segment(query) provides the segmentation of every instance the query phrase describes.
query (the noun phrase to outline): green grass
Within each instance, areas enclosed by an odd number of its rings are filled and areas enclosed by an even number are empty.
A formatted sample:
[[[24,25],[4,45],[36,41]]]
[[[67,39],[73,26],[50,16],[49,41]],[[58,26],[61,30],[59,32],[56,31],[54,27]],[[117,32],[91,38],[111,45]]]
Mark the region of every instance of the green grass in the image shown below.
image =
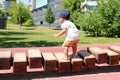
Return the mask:
[[[6,48],[10,47],[8,48],[17,47],[35,47],[50,46],[61,46],[64,40],[65,36],[62,36],[58,38],[54,37],[54,34],[60,32],[60,30],[55,29],[57,30],[47,27],[43,27],[39,26],[35,27],[36,26],[31,27],[27,27],[23,26],[21,29],[19,25],[8,24],[7,27],[8,28],[4,30],[0,30],[0,47],[2,48]],[[79,43],[79,45],[97,44],[113,43],[118,43],[120,40],[120,38],[113,38],[97,37],[86,37],[85,33],[82,31],[80,31],[81,39]]]

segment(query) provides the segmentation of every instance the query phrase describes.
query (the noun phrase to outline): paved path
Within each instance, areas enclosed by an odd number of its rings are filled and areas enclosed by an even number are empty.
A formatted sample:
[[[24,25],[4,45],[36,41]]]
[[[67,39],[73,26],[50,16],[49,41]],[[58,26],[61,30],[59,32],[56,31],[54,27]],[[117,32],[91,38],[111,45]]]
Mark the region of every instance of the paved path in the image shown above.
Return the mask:
[[[31,72],[24,75],[7,74],[1,74],[0,76],[0,80],[120,80],[120,66],[107,67],[103,66],[105,67],[98,67],[94,69],[86,70],[84,70],[78,73],[66,73],[62,74],[55,72]]]
[[[0,80],[120,80],[120,65],[116,66],[110,66],[106,64],[102,64],[98,65],[97,63],[96,67],[97,66],[96,68],[87,70],[87,69],[84,70],[80,72],[76,73],[66,73],[62,74],[57,72],[45,72],[41,69],[37,69],[33,70],[33,71],[28,68],[28,72],[29,71],[27,74],[21,75],[16,75],[12,73],[12,66],[10,70],[0,70],[0,73],[4,73],[2,74],[0,74]],[[60,47],[34,47],[34,49],[40,49],[42,53],[43,52],[61,52],[64,50]],[[113,44],[101,44],[103,45],[99,44],[101,45],[95,44],[97,45],[92,45],[78,46],[78,50],[82,50],[85,49],[86,51],[87,47],[93,46],[97,46],[101,48],[106,48],[111,45],[116,45],[120,46],[120,43],[115,43]],[[0,48],[0,50],[12,50],[13,56],[14,54],[14,52],[23,52],[23,51],[27,53],[27,50],[31,48]],[[33,50],[33,47],[32,48]]]

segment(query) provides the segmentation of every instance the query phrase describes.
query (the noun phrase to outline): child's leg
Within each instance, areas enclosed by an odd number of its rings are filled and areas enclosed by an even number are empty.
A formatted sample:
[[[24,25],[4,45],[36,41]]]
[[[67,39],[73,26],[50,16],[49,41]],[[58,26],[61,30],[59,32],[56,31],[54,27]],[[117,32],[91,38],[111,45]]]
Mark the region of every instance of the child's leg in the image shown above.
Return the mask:
[[[68,47],[64,47],[64,53],[67,60],[68,58],[68,54],[69,48]]]
[[[77,45],[79,41],[80,40],[78,40],[74,41],[74,44],[72,45],[72,49],[73,55],[72,53],[72,58],[75,58],[76,57],[77,49]]]
[[[70,43],[69,41],[64,41],[63,45],[61,46],[64,48],[64,52],[66,59],[68,59],[68,55]]]
[[[72,52],[72,58],[75,58],[76,56],[77,46],[73,46],[72,49],[73,54]]]

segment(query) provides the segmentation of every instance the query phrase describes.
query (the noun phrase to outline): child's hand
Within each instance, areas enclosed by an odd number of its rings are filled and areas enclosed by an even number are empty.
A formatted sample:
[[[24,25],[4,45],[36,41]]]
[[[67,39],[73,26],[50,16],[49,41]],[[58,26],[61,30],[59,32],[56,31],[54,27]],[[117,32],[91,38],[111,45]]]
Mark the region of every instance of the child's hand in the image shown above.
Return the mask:
[[[59,35],[57,34],[53,35],[56,37],[59,37]]]

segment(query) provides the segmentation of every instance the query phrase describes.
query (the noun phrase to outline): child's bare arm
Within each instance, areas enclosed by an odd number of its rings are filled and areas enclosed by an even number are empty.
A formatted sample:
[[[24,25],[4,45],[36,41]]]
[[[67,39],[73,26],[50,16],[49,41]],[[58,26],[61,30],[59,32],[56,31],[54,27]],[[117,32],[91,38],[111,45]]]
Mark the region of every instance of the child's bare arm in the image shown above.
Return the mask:
[[[64,34],[67,30],[68,29],[62,29],[62,31],[57,34],[53,35],[56,37],[58,37]]]

